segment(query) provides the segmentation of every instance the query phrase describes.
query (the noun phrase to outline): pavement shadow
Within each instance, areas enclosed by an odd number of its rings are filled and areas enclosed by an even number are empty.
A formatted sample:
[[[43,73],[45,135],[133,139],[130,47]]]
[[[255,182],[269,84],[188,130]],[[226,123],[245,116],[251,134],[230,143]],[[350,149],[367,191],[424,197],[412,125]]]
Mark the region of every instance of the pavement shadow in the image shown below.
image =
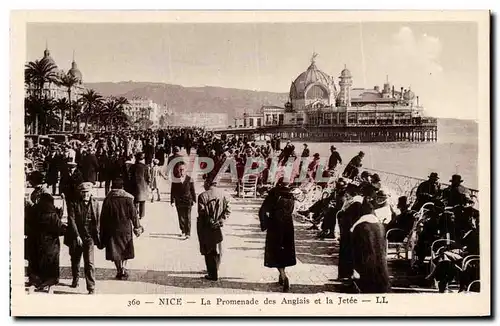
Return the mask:
[[[159,271],[135,269],[129,269],[129,279],[125,282],[130,282],[149,283],[171,287],[184,288],[212,288],[241,290],[265,292],[282,292],[282,288],[275,282],[266,283],[248,282],[239,282],[243,278],[230,276],[222,277],[217,281],[209,281],[204,279],[205,271],[200,270],[199,272],[191,271]],[[308,284],[293,284],[293,280],[291,286],[289,293],[310,293],[335,292],[335,284],[314,285]],[[110,281],[123,282],[115,279],[116,270],[108,268],[96,268],[96,272],[95,277],[97,281]],[[62,267],[60,274],[61,279],[72,279],[71,267]],[[54,289],[54,294],[85,294],[83,293]],[[82,267],[80,270],[80,278],[85,278]],[[70,286],[61,282],[58,286]],[[193,277],[181,276],[182,274],[193,275]]]

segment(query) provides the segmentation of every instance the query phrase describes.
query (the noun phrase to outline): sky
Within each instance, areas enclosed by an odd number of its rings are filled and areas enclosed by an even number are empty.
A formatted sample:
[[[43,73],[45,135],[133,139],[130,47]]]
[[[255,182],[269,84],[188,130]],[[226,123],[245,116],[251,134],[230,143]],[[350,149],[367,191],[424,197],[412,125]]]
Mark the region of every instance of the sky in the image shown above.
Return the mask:
[[[309,66],[312,54],[317,52],[316,64],[319,69],[337,78],[345,65],[353,74],[353,87],[372,88],[376,85],[382,86],[386,79],[397,89],[409,87],[418,95],[427,115],[478,120],[478,44],[476,23],[467,22],[416,22],[330,23],[238,23],[215,24],[211,23],[125,24],[28,24],[26,61],[40,59],[47,44],[51,54],[59,67],[66,70],[70,68],[73,55],[83,75],[84,83],[129,81],[162,82],[186,86],[212,86],[287,93],[293,80]]]

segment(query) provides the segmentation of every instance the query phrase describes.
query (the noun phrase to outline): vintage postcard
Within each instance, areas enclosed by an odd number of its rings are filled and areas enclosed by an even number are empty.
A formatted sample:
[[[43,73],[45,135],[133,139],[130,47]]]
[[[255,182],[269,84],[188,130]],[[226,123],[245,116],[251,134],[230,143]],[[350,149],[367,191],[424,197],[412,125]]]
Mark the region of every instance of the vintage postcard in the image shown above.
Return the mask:
[[[490,316],[491,312],[489,52],[490,13],[486,11],[317,11],[219,11],[19,11],[11,13],[11,312],[15,316]]]

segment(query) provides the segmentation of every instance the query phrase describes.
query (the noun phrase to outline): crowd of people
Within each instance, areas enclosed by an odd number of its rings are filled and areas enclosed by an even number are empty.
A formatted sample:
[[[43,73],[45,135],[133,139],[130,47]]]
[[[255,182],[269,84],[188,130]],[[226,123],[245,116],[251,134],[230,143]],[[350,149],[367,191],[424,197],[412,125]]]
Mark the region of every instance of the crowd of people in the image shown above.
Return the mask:
[[[172,179],[170,203],[176,207],[182,239],[191,237],[191,210],[197,204],[197,230],[201,253],[205,258],[208,280],[217,280],[223,224],[231,213],[229,196],[217,187],[221,173],[236,171],[235,196],[241,196],[244,178],[248,178],[248,170],[256,179],[257,193],[265,198],[259,213],[262,231],[267,231],[264,265],[279,270],[278,282],[286,293],[291,285],[284,268],[296,265],[293,215],[300,214],[312,222],[312,228],[320,228],[318,238],[339,238],[339,280],[353,285],[361,293],[382,293],[390,291],[389,273],[387,263],[387,242],[414,242],[416,256],[415,267],[423,266],[435,239],[446,239],[457,247],[446,247],[434,258],[432,271],[426,277],[437,279],[443,292],[451,279],[450,260],[457,265],[467,256],[479,254],[478,215],[459,175],[452,176],[450,187],[440,190],[437,173],[431,173],[428,180],[418,186],[413,203],[408,195],[399,197],[395,208],[389,203],[388,194],[379,175],[362,170],[363,152],[359,152],[343,167],[340,153],[333,145],[326,166],[322,171],[320,153],[311,154],[307,143],[299,156],[290,141],[281,150],[281,139],[273,138],[260,145],[249,138],[217,136],[202,129],[171,128],[162,130],[90,135],[85,142],[68,142],[49,148],[34,148],[28,153],[43,162],[43,170],[30,173],[26,178],[34,189],[26,203],[26,257],[29,263],[28,274],[29,284],[43,290],[59,282],[59,236],[64,235],[64,244],[69,248],[73,277],[72,286],[77,287],[80,262],[83,255],[87,291],[95,293],[94,247],[105,250],[107,260],[115,262],[117,279],[128,279],[126,261],[134,258],[133,235],[140,236],[144,230],[140,220],[147,218],[146,201],[160,200],[160,178]],[[296,212],[297,190],[305,183],[315,183],[329,189],[322,198],[306,209]],[[208,158],[214,166],[207,170],[208,162],[202,160],[198,167],[203,173],[205,192],[197,196],[194,187],[195,178],[186,174],[193,162],[180,154],[182,147],[188,156],[195,150],[198,158]],[[96,187],[104,187],[106,196],[102,203],[93,196]],[[55,208],[54,198],[58,196],[63,199],[64,208]],[[460,277],[462,290],[474,277]],[[291,158],[293,164],[288,176],[283,172]],[[424,205],[431,207],[422,214]],[[399,230],[387,236],[390,229]],[[67,215],[67,222],[63,223],[63,215]],[[277,163],[279,173],[272,167]]]

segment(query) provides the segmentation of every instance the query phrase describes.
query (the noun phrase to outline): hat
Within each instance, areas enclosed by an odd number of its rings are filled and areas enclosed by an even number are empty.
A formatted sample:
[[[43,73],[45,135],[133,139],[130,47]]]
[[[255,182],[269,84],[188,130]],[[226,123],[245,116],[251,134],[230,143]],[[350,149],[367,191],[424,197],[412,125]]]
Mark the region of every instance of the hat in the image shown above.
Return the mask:
[[[332,150],[336,150],[336,147],[333,145],[331,145],[330,149]]]
[[[366,154],[362,151],[361,151],[357,154],[362,155]]]
[[[90,182],[85,182],[81,183],[78,187],[78,190],[81,192],[87,192],[91,190],[93,186],[94,185]]]
[[[320,154],[319,153],[315,153],[313,156],[316,158],[319,158],[320,156]]]
[[[381,180],[379,175],[375,173],[375,175],[374,173],[371,177],[371,181],[374,183],[382,181]]]
[[[307,147],[309,145],[306,143],[304,143],[303,146]]]
[[[409,205],[407,201],[407,197],[405,196],[403,196],[398,198],[397,208],[401,208],[403,207],[407,208]]]
[[[453,175],[450,181],[450,182],[455,183],[462,183],[463,181],[460,175],[454,174],[456,175]]]
[[[371,176],[371,174],[367,171],[363,171],[361,174],[361,178],[365,178]]]
[[[69,162],[68,160],[67,165],[72,166],[77,166],[77,163],[72,160],[70,161]]]
[[[140,152],[136,154],[135,157],[137,161],[139,161],[145,159],[145,154],[142,152]]]
[[[388,195],[382,190],[378,190],[375,197],[375,201],[377,205],[382,205],[386,203],[388,198]]]
[[[431,179],[439,179],[438,174],[436,172],[432,172],[429,176],[428,178]]]

